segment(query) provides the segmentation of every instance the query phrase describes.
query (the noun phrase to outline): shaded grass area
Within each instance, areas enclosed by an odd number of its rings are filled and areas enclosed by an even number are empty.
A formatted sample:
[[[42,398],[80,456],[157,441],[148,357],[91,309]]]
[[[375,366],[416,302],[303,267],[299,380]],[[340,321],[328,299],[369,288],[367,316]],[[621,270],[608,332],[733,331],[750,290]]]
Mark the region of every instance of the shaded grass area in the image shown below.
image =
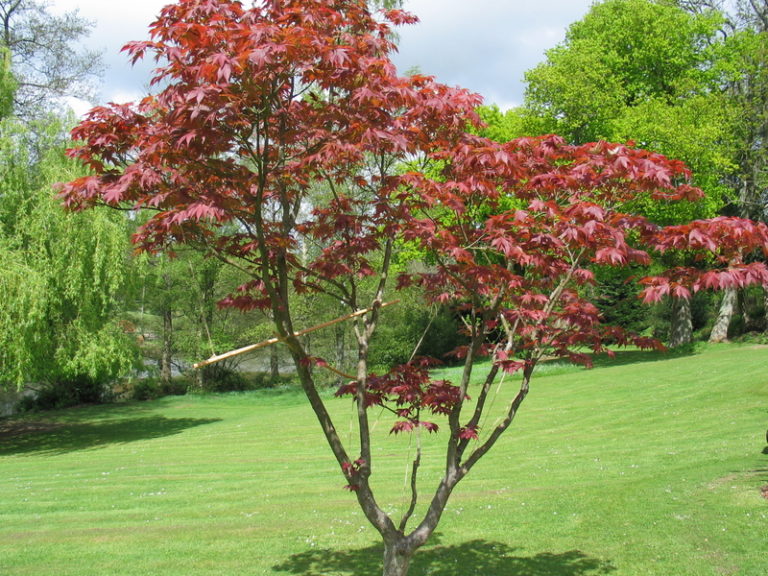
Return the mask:
[[[160,438],[180,433],[190,428],[220,421],[220,419],[190,418],[167,418],[161,415],[152,415],[90,422],[76,422],[70,423],[58,421],[10,422],[0,426],[0,456],[19,454],[29,452],[55,454],[86,449]]]
[[[624,351],[590,371],[556,365],[539,372],[517,422],[496,448],[456,490],[440,525],[441,535],[416,555],[411,576],[671,576],[725,575],[762,576],[768,572],[768,502],[760,491],[768,482],[765,430],[768,425],[768,348],[726,345],[694,350],[676,357]],[[144,403],[75,409],[0,421],[0,575],[246,575],[363,576],[379,574],[381,550],[341,476],[300,392],[278,390],[243,394],[177,397]],[[387,434],[392,422],[382,413],[371,414],[377,441],[373,468],[383,507],[396,514],[406,507],[406,477],[416,440]],[[423,436],[422,504],[440,476],[444,435]],[[327,395],[344,440],[355,439],[352,404]],[[483,429],[487,433],[514,393],[516,383],[510,380],[499,387]]]
[[[411,568],[413,574],[437,574],[441,576],[465,576],[469,574],[478,574],[500,576],[574,576],[611,574],[616,570],[610,563],[591,558],[577,550],[555,553],[545,552],[531,556],[517,555],[516,550],[503,543],[476,540],[451,546],[432,545],[416,557]],[[324,576],[328,574],[352,574],[360,576],[378,576],[381,572],[380,566],[371,560],[382,557],[383,546],[374,545],[366,548],[354,550],[312,550],[291,556],[286,562],[274,567],[276,571],[305,576]]]

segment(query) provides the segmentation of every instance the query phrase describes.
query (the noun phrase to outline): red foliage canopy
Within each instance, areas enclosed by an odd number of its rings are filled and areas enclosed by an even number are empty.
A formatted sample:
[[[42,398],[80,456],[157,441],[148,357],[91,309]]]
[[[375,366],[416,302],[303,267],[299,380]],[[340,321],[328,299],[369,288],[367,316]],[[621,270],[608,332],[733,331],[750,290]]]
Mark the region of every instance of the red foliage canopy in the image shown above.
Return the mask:
[[[434,529],[453,488],[509,426],[526,394],[535,363],[548,355],[588,364],[585,348],[603,352],[606,343],[659,345],[603,325],[597,308],[589,301],[594,266],[620,267],[649,264],[658,254],[683,251],[696,266],[676,267],[644,280],[643,298],[651,303],[665,296],[688,298],[692,291],[768,283],[765,263],[768,235],[765,225],[727,217],[662,228],[628,208],[639,195],[658,201],[696,200],[702,193],[687,184],[689,174],[680,163],[651,152],[604,142],[573,146],[554,136],[498,144],[465,132],[479,121],[474,111],[480,97],[421,75],[399,77],[390,61],[393,25],[414,20],[399,10],[374,19],[363,0],[264,0],[247,9],[236,0],[181,0],[162,9],[148,40],[125,47],[133,61],[152,55],[159,64],[152,83],[159,91],[133,105],[113,104],[93,109],[72,133],[77,143],[69,154],[91,169],[90,175],[62,185],[63,200],[74,210],[102,204],[152,212],[134,240],[145,250],[162,250],[174,243],[189,243],[247,272],[251,279],[223,304],[243,309],[267,308],[293,356],[299,378],[334,453],[365,514],[389,544],[413,551]],[[416,246],[423,258],[422,273],[401,276],[400,285],[420,283],[430,301],[451,304],[462,316],[470,345],[457,352],[467,363],[459,386],[431,379],[426,366],[412,363],[377,377],[367,374],[366,353],[392,273],[392,257],[398,245]],[[421,416],[448,416],[446,472],[420,526],[406,538],[404,528],[415,508],[417,457],[413,469],[413,502],[398,528],[376,503],[368,482],[372,456],[366,411],[372,405],[389,407],[398,417],[392,432],[437,428]],[[359,352],[357,380],[339,390],[357,399],[360,458],[350,457],[313,382],[310,356],[294,333],[290,292],[323,291],[353,310],[373,310],[355,325]],[[486,399],[499,371],[522,374],[522,383],[503,420],[488,431],[479,430]],[[475,358],[491,356],[490,372],[476,393],[470,415],[462,414]],[[373,278],[367,296],[359,280]]]
[[[438,149],[476,119],[473,110],[480,98],[462,89],[449,88],[421,75],[399,77],[387,55],[393,50],[391,24],[412,20],[402,11],[388,11],[383,21],[374,20],[363,1],[334,3],[318,0],[265,1],[247,10],[236,0],[185,1],[166,6],[151,27],[151,40],[131,43],[125,47],[134,61],[152,54],[160,64],[151,83],[162,90],[134,105],[113,104],[93,109],[72,133],[78,144],[69,153],[91,169],[92,174],[64,185],[61,194],[72,209],[102,203],[156,211],[135,238],[144,249],[159,250],[170,242],[199,243],[218,253],[249,260],[261,279],[270,278],[274,262],[285,257],[297,271],[301,267],[296,255],[309,235],[323,242],[323,252],[295,281],[311,284],[317,279],[371,273],[366,257],[403,222],[402,202],[392,200],[401,180],[390,168],[394,162]],[[333,201],[323,208],[308,198],[320,186],[332,191]],[[233,303],[247,305],[243,297]]]

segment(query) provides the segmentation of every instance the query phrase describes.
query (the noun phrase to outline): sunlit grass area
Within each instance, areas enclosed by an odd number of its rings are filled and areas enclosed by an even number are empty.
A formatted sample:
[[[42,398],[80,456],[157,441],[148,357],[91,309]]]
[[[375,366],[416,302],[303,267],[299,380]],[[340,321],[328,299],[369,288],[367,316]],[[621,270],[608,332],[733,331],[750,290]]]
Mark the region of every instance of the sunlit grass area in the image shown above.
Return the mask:
[[[765,436],[768,420],[768,347],[722,345],[675,357],[625,352],[589,371],[557,365],[540,370],[514,428],[455,491],[433,543],[418,553],[411,575],[437,576],[718,575],[763,576],[768,573],[768,502],[760,492],[768,482],[768,455]],[[81,408],[0,421],[0,575],[248,575],[361,576],[380,574],[377,535],[368,527],[326,447],[310,409],[298,391],[284,390],[243,394],[175,397],[151,402]],[[372,415],[377,441],[374,470],[384,506],[396,514],[406,506],[406,477],[418,438],[389,435],[390,419],[375,411]],[[422,505],[439,476],[444,434],[421,437],[426,457],[421,475]],[[334,399],[328,391],[329,403],[345,439],[355,438],[351,401]],[[487,431],[502,412],[516,385],[512,378],[501,385],[483,429]]]

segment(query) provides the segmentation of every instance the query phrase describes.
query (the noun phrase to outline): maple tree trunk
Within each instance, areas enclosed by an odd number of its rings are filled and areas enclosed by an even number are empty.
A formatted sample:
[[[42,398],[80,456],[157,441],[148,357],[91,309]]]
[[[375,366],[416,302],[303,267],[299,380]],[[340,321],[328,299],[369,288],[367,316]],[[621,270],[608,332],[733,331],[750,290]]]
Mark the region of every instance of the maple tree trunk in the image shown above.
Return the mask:
[[[679,298],[672,299],[672,312],[669,342],[669,346],[673,348],[688,344],[692,341],[692,334],[693,330],[692,321],[691,304],[689,299]]]
[[[728,337],[728,329],[735,311],[737,300],[737,290],[730,288],[725,290],[717,319],[709,338],[709,343],[717,343],[726,341]]]
[[[405,546],[400,541],[390,542],[385,541],[384,554],[383,576],[407,576],[412,558],[415,551],[409,547]]]

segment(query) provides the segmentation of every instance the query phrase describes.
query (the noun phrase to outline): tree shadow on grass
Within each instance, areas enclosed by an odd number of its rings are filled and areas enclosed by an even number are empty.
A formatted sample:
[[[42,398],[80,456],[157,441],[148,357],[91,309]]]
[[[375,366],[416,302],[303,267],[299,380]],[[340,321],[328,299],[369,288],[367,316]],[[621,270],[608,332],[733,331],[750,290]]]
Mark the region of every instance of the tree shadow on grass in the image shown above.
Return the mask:
[[[502,543],[476,540],[459,545],[435,546],[417,551],[411,566],[410,576],[600,576],[612,573],[617,569],[609,562],[591,557],[578,550],[573,550],[560,553],[543,552],[532,556],[514,555],[515,549]],[[304,576],[378,576],[381,572],[383,549],[379,544],[362,549],[352,550],[331,550],[327,549],[311,550],[293,555],[281,564],[272,567],[273,571]]]
[[[127,418],[88,422],[62,422],[54,420],[40,420],[0,421],[0,456],[30,453],[57,454],[137,441],[165,437],[180,433],[187,429],[220,421],[219,419],[169,418],[157,415]]]
[[[614,355],[600,354],[593,355],[594,367],[604,367],[623,366],[632,364],[662,361],[685,357],[694,356],[698,353],[695,346],[690,346],[683,346],[676,348],[663,351],[649,350],[638,350],[634,349],[626,350],[622,349],[614,351]]]
[[[694,356],[698,353],[693,345],[662,351],[629,349],[614,350],[612,357],[606,353],[590,354],[593,368],[604,368],[624,366],[636,364],[657,362],[686,357]],[[537,368],[540,375],[557,375],[561,373],[566,373],[587,369],[579,365],[573,364],[561,358],[552,358],[540,362]]]

